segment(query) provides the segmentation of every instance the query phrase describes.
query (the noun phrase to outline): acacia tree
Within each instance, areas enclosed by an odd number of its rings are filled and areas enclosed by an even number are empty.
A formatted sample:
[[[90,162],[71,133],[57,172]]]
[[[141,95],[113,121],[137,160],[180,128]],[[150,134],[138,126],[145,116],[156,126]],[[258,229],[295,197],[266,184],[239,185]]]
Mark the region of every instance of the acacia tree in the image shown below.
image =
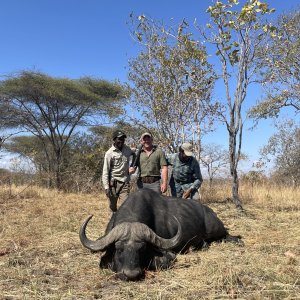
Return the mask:
[[[61,169],[62,175],[63,177],[62,188],[67,191],[72,191],[83,192],[90,191],[96,186],[94,182],[98,181],[102,170],[102,163],[105,151],[111,145],[105,139],[89,132],[85,133],[78,132],[72,136],[64,149],[63,161]],[[46,139],[45,143],[41,143],[40,138],[33,135],[29,136],[14,136],[3,146],[6,150],[20,156],[20,160],[29,160],[35,171],[35,181],[40,184],[45,185],[49,185],[49,180],[53,175],[45,152],[52,153],[50,143]],[[52,161],[54,161],[55,157],[52,157]],[[47,145],[47,149],[45,149],[45,144]]]
[[[29,136],[15,136],[10,138],[8,142],[4,145],[4,149],[9,152],[19,155],[21,159],[25,159],[30,161],[30,163],[33,167],[37,176],[40,180],[40,182],[46,181],[48,185],[53,174],[51,174],[51,166],[53,161],[55,160],[53,156],[53,151],[51,151],[51,146],[47,140],[42,143],[40,138],[33,135]],[[50,162],[46,156],[52,154]]]
[[[256,0],[247,1],[239,10],[239,2],[236,0],[228,0],[226,4],[217,0],[214,5],[209,7],[207,11],[210,15],[211,21],[207,26],[209,29],[209,34],[203,33],[206,40],[216,47],[216,54],[219,59],[222,70],[221,75],[224,88],[225,100],[225,112],[219,115],[221,119],[225,124],[228,132],[229,142],[229,150],[230,172],[232,179],[232,198],[237,208],[242,209],[242,204],[238,193],[239,189],[238,164],[241,157],[241,152],[243,129],[243,121],[242,110],[243,104],[246,98],[248,87],[257,70],[257,50],[268,32],[274,28],[271,26],[266,26],[260,21],[259,16],[274,11],[269,9],[267,4]]]
[[[210,96],[215,81],[215,77],[211,66],[207,61],[207,55],[204,47],[198,42],[192,39],[190,34],[185,31],[188,25],[186,21],[175,27],[167,27],[145,16],[141,16],[137,19],[133,19],[133,35],[140,44],[142,49],[138,56],[129,62],[129,80],[133,83],[129,88],[131,96],[131,105],[140,112],[147,128],[151,128],[156,132],[158,140],[171,152],[176,151],[179,144],[186,140],[193,141],[200,151],[200,143],[202,134],[212,126],[211,112],[218,108],[210,102]]]
[[[5,133],[6,130],[10,128],[19,126],[20,125],[18,121],[14,118],[15,112],[10,106],[8,101],[5,99],[1,99],[0,97],[0,151],[1,151],[6,140],[7,140],[16,133],[11,132],[7,132]]]
[[[87,77],[76,80],[72,80],[64,78],[54,78],[42,73],[23,71],[19,75],[10,77],[0,83],[0,99],[4,100],[8,103],[10,108],[14,113],[12,117],[15,123],[38,138],[44,147],[46,159],[51,172],[55,177],[55,186],[60,189],[62,186],[62,168],[64,156],[64,150],[76,127],[80,125],[86,125],[96,116],[100,117],[113,116],[117,115],[120,111],[119,103],[122,96],[122,90],[119,84],[91,78]]]
[[[250,116],[256,118],[276,117],[283,107],[291,107],[298,113],[300,110],[300,65],[299,61],[300,53],[300,39],[299,35],[300,23],[300,12],[299,9],[291,13],[280,16],[276,25],[276,34],[270,35],[267,46],[261,49],[262,53],[262,64],[265,69],[263,75],[262,81],[266,94],[265,98],[257,105],[251,109]]]

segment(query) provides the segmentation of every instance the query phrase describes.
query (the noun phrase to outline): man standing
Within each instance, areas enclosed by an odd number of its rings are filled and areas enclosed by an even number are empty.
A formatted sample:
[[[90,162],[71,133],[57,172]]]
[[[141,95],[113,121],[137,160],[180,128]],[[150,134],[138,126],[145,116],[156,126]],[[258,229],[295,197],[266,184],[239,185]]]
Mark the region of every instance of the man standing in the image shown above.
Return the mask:
[[[103,167],[102,180],[106,195],[109,200],[109,207],[114,213],[117,209],[117,204],[118,198],[121,203],[127,198],[129,192],[129,174],[134,172],[134,168],[129,168],[129,162],[130,156],[135,156],[134,151],[131,150],[125,143],[126,134],[119,130],[113,132],[112,139],[113,137],[113,145],[105,154],[104,162]]]
[[[168,158],[168,164],[172,166],[172,175],[170,181],[171,193],[173,197],[178,197],[186,199],[190,198],[196,200],[200,200],[200,197],[198,191],[203,181],[198,161],[193,156],[193,149],[191,143],[183,143],[179,148],[179,153],[173,154]]]
[[[139,169],[139,176],[137,182],[137,187],[140,189],[144,187],[149,188],[159,193],[165,193],[167,190],[168,174],[168,170],[167,163],[165,155],[162,150],[153,145],[153,136],[147,132],[142,134],[140,141],[142,147],[139,159],[137,165]]]

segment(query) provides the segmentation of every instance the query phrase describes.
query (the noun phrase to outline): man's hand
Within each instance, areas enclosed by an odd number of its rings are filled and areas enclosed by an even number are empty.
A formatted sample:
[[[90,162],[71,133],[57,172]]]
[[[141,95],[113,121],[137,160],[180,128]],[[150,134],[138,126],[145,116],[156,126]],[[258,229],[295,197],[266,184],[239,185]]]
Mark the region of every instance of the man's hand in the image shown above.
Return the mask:
[[[112,196],[111,193],[110,189],[105,189],[105,193],[108,199],[109,198]]]
[[[131,174],[135,173],[136,169],[136,167],[129,167],[129,174]]]
[[[110,205],[109,206],[112,212],[116,212],[117,210],[116,204],[110,203]]]
[[[188,199],[189,198],[192,191],[192,188],[189,189],[185,191],[184,192],[182,198],[184,199]]]
[[[161,186],[161,192],[164,193],[167,191],[167,183],[162,183]]]
[[[105,188],[105,193],[106,195],[109,200],[109,208],[110,208],[112,212],[116,212],[117,210],[117,199],[114,197],[113,196],[112,192],[110,188],[106,189]]]

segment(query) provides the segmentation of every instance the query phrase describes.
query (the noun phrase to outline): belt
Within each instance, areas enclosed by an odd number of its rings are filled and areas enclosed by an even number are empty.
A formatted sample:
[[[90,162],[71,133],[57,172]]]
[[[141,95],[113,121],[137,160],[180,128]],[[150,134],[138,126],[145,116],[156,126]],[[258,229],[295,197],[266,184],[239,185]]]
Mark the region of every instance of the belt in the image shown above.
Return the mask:
[[[159,180],[160,180],[160,176],[143,176],[145,177],[140,177],[140,179],[143,183],[147,183],[150,184],[155,182]]]
[[[174,179],[176,183],[183,184],[185,184],[189,182],[185,182],[180,180]]]

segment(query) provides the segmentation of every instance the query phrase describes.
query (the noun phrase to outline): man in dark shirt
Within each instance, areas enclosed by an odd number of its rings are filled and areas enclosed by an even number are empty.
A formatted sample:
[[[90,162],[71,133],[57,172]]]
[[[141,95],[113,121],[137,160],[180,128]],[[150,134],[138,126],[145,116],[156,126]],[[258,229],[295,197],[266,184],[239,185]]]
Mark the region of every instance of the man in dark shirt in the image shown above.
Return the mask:
[[[167,158],[168,164],[172,166],[172,175],[170,181],[171,193],[173,197],[178,197],[186,199],[191,198],[191,199],[200,200],[200,197],[198,191],[203,181],[198,161],[193,156],[193,149],[191,143],[183,143],[179,148],[179,153],[172,154]]]

